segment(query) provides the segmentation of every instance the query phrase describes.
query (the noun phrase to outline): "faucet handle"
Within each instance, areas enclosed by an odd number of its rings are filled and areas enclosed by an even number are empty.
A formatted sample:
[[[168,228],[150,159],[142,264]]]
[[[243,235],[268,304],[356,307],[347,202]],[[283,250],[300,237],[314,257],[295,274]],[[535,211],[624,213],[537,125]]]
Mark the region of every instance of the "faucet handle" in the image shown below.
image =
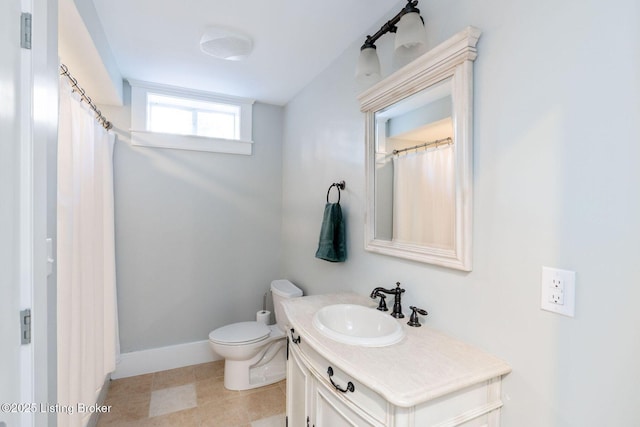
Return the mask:
[[[386,303],[386,296],[383,294],[379,292],[377,292],[374,294],[374,298],[376,297],[380,297],[379,306],[378,304],[377,310],[384,311],[388,311],[388,309]]]
[[[413,306],[409,306],[412,311],[409,322],[407,322],[408,325],[414,327],[420,327],[421,325],[419,321],[418,314],[424,315],[425,316],[429,314],[426,310]]]

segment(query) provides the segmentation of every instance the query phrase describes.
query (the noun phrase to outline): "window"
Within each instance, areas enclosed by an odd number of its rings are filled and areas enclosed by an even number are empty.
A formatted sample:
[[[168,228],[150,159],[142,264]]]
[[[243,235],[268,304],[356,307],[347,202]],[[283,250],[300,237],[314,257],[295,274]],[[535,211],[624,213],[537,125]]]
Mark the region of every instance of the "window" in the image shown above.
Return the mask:
[[[204,136],[228,139],[240,139],[240,106],[194,100],[147,93],[147,130],[154,132]]]
[[[140,82],[130,81],[132,88],[132,144],[140,146],[155,147],[242,154],[250,155],[252,150],[251,125],[253,101],[210,93]]]

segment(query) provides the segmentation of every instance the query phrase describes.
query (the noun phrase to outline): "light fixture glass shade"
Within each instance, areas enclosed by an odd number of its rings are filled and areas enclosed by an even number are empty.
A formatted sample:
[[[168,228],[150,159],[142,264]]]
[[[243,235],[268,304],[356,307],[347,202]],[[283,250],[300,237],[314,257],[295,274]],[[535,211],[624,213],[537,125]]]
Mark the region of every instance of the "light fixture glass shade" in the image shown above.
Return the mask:
[[[409,12],[402,16],[397,25],[397,29],[395,37],[395,49],[397,50],[418,48],[426,44],[427,33],[419,13],[415,12]]]
[[[358,61],[356,72],[356,78],[360,79],[365,78],[380,78],[380,64],[378,56],[375,47],[368,47],[361,50]]]
[[[200,41],[200,48],[205,53],[221,59],[232,60],[238,60],[245,59],[251,52],[253,48],[252,40],[248,36],[219,28],[211,27],[205,32]]]

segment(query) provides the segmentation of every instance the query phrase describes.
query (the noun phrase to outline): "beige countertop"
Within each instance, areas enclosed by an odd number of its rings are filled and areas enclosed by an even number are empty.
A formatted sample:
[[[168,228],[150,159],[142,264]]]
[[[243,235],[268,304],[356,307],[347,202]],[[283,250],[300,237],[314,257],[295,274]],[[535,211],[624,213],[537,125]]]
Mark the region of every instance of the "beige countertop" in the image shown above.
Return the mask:
[[[405,332],[405,336],[399,343],[385,347],[363,347],[339,343],[323,336],[312,324],[313,314],[322,307],[333,304],[357,304],[375,308],[377,303],[367,297],[353,293],[339,293],[304,297],[285,300],[283,304],[290,325],[314,350],[366,386],[372,389],[394,405],[402,407],[410,407],[510,372],[511,368],[507,363],[484,351],[428,327],[408,327],[408,316],[399,320]]]

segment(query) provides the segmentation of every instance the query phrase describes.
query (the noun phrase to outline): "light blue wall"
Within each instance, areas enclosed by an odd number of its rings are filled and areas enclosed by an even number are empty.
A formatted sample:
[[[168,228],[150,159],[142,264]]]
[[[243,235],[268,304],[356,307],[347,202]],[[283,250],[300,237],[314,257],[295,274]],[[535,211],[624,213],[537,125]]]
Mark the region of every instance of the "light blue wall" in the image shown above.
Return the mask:
[[[399,280],[407,290],[404,301],[430,310],[427,324],[484,348],[509,362],[514,370],[505,379],[503,425],[520,427],[563,426],[629,426],[639,424],[640,396],[636,391],[640,378],[640,267],[640,169],[637,165],[640,154],[640,7],[635,0],[558,2],[550,0],[534,2],[455,0],[420,2],[432,47],[470,24],[482,29],[475,66],[474,269],[470,274],[365,252],[363,248],[364,188],[364,126],[356,96],[361,90],[352,79],[359,49],[365,34],[286,106],[283,157],[283,274],[312,294],[346,290],[367,293],[375,286],[390,286]],[[347,185],[341,200],[347,218],[349,258],[346,263],[329,263],[314,258],[327,186],[343,178]],[[576,317],[569,318],[539,310],[541,269],[543,265],[577,271]],[[385,75],[395,68],[390,54],[392,37],[386,35],[378,45]]]
[[[165,149],[135,147],[128,144],[130,123],[130,105],[123,108],[104,107],[104,112],[114,123],[118,137],[114,156],[117,272],[120,338],[123,353],[175,344],[206,340],[210,331],[231,322],[252,319],[262,306],[263,294],[269,289],[270,281],[278,277],[280,261],[282,192],[282,107],[255,103],[253,114],[254,153],[248,156]]]
[[[119,102],[118,105],[121,105],[123,100],[123,93],[122,76],[118,67],[103,29],[102,24],[92,1],[74,0],[73,1],[92,39],[93,44],[100,56],[102,64],[111,81],[113,89]]]

